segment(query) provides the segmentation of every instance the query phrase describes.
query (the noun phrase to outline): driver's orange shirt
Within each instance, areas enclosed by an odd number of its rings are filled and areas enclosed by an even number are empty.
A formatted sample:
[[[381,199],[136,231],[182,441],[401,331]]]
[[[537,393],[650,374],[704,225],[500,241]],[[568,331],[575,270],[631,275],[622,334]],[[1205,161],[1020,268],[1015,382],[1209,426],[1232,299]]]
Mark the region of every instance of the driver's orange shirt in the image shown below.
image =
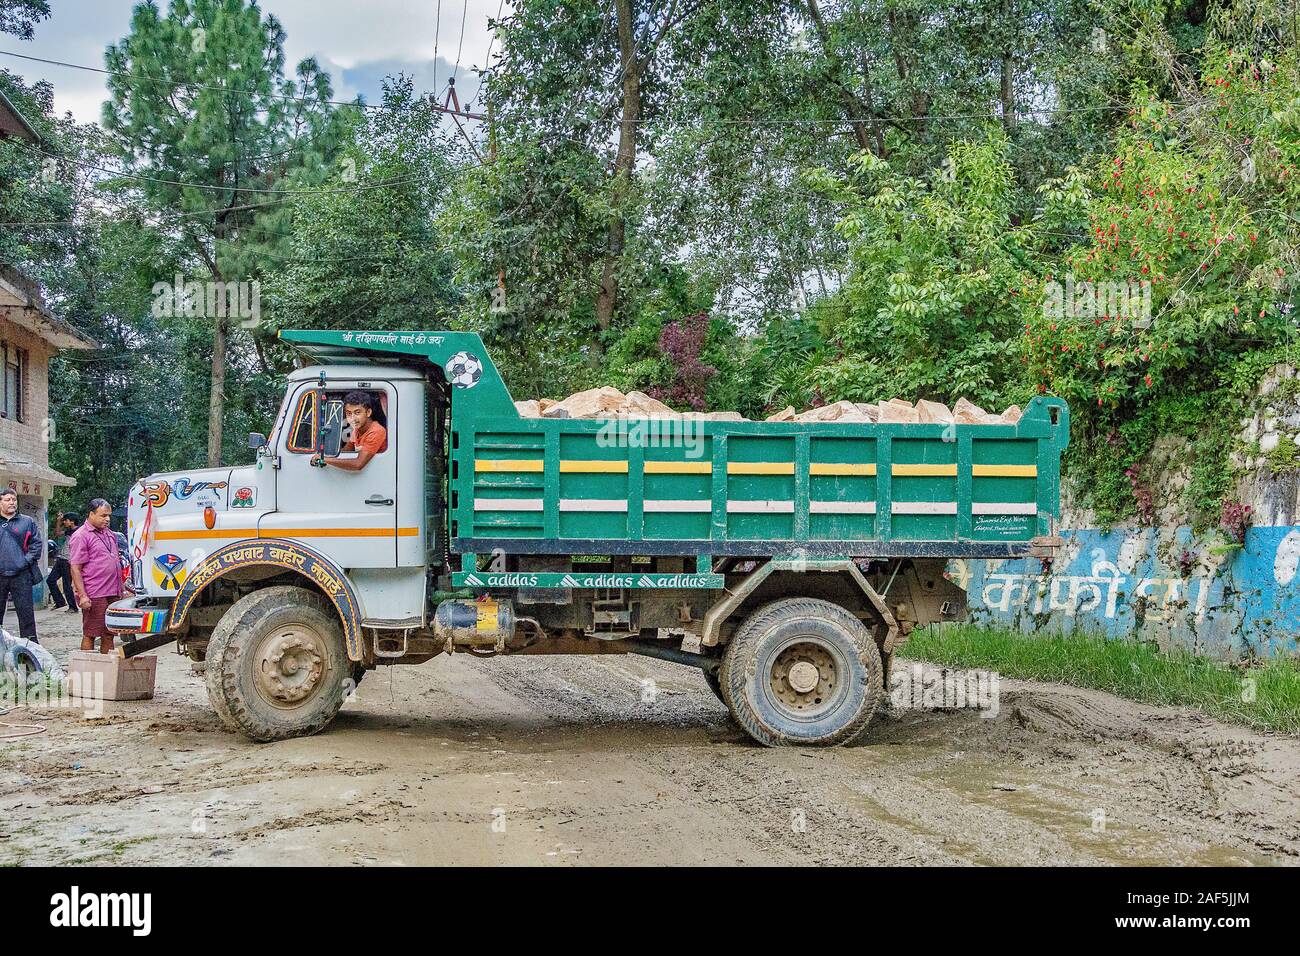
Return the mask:
[[[357,439],[346,444],[343,450],[350,451],[368,450],[373,454],[378,454],[384,452],[387,446],[386,435],[386,428],[376,422],[371,421]]]

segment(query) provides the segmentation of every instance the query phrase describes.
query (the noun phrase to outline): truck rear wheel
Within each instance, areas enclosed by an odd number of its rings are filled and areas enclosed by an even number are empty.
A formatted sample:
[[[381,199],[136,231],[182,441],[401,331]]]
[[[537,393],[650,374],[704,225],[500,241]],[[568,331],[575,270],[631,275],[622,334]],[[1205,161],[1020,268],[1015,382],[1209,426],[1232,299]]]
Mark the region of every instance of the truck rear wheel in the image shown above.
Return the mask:
[[[322,597],[311,590],[292,586],[278,586],[261,589],[239,600],[227,611],[215,629],[207,650],[206,682],[212,707],[229,727],[259,742],[316,734],[332,720],[342,704],[346,690],[344,680],[353,676],[353,666],[347,657],[338,618]]]
[[[813,598],[782,599],[759,608],[740,625],[726,651],[720,675],[722,695],[737,723],[756,741],[767,746],[813,745],[829,746],[847,743],[863,733],[884,697],[882,662],[879,649],[869,629],[851,613],[835,604]]]

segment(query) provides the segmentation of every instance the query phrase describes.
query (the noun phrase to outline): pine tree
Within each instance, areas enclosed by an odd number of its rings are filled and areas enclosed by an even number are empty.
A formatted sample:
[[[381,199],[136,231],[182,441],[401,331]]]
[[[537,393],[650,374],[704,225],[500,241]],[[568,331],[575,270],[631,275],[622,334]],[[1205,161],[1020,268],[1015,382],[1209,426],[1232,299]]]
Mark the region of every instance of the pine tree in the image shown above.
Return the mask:
[[[276,211],[292,194],[325,180],[339,135],[339,116],[330,103],[330,81],[313,59],[301,62],[292,78],[284,76],[284,31],[278,21],[247,0],[174,0],[165,16],[151,2],[135,7],[129,35],[106,51],[111,100],[104,105],[103,126],[121,142],[122,159],[150,206],[165,214],[194,256],[195,269],[217,284],[253,280],[262,267],[263,255],[284,242]],[[208,425],[208,465],[220,465],[229,337],[239,334],[226,315],[210,315],[212,348]]]

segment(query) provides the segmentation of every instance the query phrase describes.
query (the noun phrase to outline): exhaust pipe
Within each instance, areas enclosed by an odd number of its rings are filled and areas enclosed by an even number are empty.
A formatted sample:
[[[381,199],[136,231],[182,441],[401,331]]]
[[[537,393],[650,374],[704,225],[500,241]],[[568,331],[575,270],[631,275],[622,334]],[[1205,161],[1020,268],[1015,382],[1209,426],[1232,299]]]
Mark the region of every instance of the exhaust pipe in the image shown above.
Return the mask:
[[[629,652],[698,668],[708,673],[716,674],[721,662],[716,658],[684,651],[652,642],[628,639],[621,642]]]

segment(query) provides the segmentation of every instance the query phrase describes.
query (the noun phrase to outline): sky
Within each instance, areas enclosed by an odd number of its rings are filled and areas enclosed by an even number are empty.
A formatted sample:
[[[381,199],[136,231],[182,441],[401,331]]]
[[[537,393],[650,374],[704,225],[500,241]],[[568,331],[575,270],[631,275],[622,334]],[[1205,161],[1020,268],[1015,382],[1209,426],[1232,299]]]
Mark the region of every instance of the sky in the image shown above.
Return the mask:
[[[379,102],[383,77],[402,71],[413,76],[417,91],[438,93],[441,102],[459,56],[456,86],[463,106],[472,97],[477,85],[473,67],[483,67],[493,39],[487,21],[510,14],[511,5],[497,0],[296,0],[260,0],[262,11],[277,17],[286,32],[285,50],[287,75],[304,57],[315,56],[332,81],[336,100],[348,100],[360,92],[368,102]],[[0,34],[0,50],[103,69],[105,47],[126,36],[136,0],[51,0],[51,17],[37,25],[34,42]],[[25,60],[0,54],[0,65],[32,81],[44,78],[54,85],[56,111],[70,112],[79,122],[98,122],[106,94],[105,75]],[[165,9],[168,0],[158,0]]]

